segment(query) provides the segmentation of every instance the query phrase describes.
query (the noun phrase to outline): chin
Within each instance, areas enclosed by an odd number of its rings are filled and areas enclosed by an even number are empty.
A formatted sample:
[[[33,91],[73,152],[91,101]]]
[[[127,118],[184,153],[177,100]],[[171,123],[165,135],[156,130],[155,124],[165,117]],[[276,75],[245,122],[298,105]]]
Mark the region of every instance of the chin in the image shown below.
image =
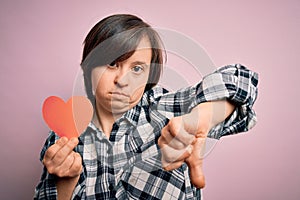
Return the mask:
[[[122,114],[126,112],[130,109],[131,109],[130,105],[128,104],[124,104],[123,102],[123,105],[121,105],[116,103],[111,105],[111,110],[113,114]]]

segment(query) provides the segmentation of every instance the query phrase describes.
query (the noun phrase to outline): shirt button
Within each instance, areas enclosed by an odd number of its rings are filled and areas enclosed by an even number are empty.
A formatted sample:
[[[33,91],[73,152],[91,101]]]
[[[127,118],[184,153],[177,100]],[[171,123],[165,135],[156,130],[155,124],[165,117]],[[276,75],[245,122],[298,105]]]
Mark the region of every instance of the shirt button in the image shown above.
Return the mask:
[[[114,185],[112,184],[109,185],[109,190],[114,190]]]

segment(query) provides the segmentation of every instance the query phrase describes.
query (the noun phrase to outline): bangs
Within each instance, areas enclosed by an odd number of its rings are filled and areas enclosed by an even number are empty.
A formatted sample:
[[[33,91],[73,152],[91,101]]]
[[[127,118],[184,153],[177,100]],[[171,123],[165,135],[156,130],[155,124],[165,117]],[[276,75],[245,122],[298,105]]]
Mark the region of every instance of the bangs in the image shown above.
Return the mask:
[[[100,66],[108,65],[113,65],[116,63],[121,62],[127,59],[133,55],[139,43],[143,37],[147,37],[147,33],[142,29],[137,30],[130,30],[119,33],[112,36],[98,44],[88,55],[82,64],[83,67],[92,68]]]

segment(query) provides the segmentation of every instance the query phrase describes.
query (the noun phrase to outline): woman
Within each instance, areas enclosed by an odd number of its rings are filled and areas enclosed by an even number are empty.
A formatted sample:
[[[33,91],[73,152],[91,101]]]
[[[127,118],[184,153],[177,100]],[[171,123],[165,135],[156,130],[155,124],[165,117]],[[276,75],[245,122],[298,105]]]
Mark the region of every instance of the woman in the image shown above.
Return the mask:
[[[82,62],[82,67],[87,95],[94,107],[94,117],[85,131],[77,138],[68,139],[60,138],[51,132],[41,153],[41,160],[45,167],[40,181],[35,192],[35,199],[101,199],[201,199],[200,188],[204,186],[204,177],[202,173],[202,164],[201,151],[206,137],[220,138],[225,135],[246,131],[255,124],[256,118],[252,107],[257,95],[257,74],[240,65],[232,65],[226,66],[207,76],[196,85],[171,93],[156,85],[161,74],[164,56],[163,45],[156,31],[138,17],[131,15],[112,15],[98,22],[91,30],[85,39]]]

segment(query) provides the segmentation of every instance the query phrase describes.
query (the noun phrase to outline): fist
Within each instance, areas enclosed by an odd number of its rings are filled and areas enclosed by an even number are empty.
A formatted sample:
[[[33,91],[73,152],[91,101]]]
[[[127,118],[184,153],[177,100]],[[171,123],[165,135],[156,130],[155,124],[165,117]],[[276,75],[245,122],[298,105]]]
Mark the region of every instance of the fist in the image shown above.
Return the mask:
[[[204,175],[202,169],[203,153],[205,148],[205,139],[210,126],[207,119],[199,124],[198,119],[193,112],[189,114],[172,118],[166,126],[162,129],[160,138],[158,140],[158,144],[160,147],[162,155],[162,165],[165,170],[171,170],[179,168],[185,161],[189,167],[191,182],[198,188],[203,188],[205,185],[205,180]]]
[[[66,177],[74,177],[79,176],[82,170],[82,159],[79,153],[74,152],[73,150],[76,146],[78,143],[78,138],[72,138],[69,140],[65,137],[63,137],[56,141],[56,143],[49,147],[45,154],[43,161],[44,166],[46,167],[49,173],[57,176],[61,178]]]
[[[172,170],[180,167],[191,154],[193,149],[193,145],[196,139],[195,135],[189,133],[185,130],[182,117],[175,117],[170,119],[169,123],[161,130],[161,135],[158,140],[158,144],[160,147],[162,155],[162,165],[165,170]]]

